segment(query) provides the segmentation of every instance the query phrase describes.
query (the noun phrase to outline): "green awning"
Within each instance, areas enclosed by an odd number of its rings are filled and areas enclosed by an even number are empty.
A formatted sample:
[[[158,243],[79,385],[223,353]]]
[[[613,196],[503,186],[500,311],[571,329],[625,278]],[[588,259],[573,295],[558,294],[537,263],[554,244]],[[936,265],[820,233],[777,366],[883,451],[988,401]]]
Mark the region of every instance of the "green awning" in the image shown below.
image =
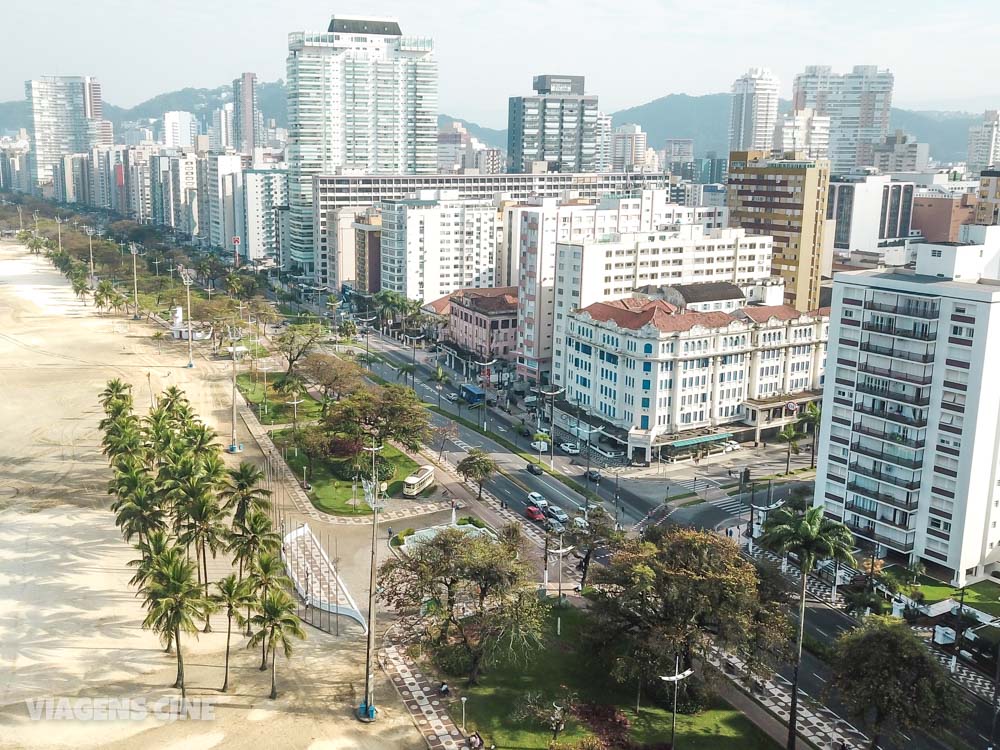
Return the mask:
[[[674,448],[683,448],[710,442],[714,442],[731,439],[734,436],[730,433],[720,433],[716,434],[697,437],[678,440],[667,444]]]

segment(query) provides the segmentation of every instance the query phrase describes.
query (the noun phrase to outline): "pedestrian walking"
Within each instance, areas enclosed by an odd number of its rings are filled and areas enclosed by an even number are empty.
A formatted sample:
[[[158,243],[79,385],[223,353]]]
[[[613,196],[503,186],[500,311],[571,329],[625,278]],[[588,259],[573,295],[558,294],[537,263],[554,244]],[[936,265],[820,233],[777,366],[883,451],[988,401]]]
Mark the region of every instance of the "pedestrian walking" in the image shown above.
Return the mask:
[[[391,525],[387,530],[388,534],[388,538],[391,540],[393,536],[393,531]]]

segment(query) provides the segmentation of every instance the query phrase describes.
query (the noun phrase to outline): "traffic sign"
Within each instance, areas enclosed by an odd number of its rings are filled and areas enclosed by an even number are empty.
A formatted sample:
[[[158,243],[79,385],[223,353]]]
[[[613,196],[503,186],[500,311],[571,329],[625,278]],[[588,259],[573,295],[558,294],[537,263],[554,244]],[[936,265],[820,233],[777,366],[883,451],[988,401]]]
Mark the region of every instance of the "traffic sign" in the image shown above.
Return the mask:
[[[241,240],[239,236],[233,236],[232,239],[232,243],[235,247],[236,246],[240,245]]]
[[[799,408],[797,404],[793,402],[787,402],[785,406],[786,410],[795,413]]]

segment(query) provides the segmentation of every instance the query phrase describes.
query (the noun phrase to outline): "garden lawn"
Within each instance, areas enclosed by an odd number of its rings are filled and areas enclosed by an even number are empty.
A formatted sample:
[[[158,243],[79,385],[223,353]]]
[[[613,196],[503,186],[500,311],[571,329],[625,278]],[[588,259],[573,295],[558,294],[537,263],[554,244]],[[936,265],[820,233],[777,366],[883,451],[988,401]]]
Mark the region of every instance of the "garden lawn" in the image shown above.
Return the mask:
[[[312,489],[307,493],[313,505],[322,511],[336,515],[364,515],[372,512],[364,500],[363,488],[360,481],[357,486],[357,502],[355,506],[352,482],[340,479],[337,465],[352,461],[350,459],[327,459],[316,461],[307,478]],[[395,469],[392,480],[388,483],[387,494],[392,498],[402,498],[403,481],[418,468],[418,464],[391,445],[385,445],[380,454],[392,463]],[[291,443],[291,430],[280,430],[271,434],[275,443],[280,449],[285,449],[287,462],[294,473],[301,480],[308,459],[300,451],[297,457]]]
[[[294,407],[288,403],[289,397],[277,390],[277,386],[282,382],[285,374],[270,372],[267,379],[267,411],[261,420],[263,424],[274,424],[291,423],[295,415]],[[263,377],[262,373],[256,383],[251,373],[242,373],[237,376],[237,384],[240,391],[247,400],[256,407],[255,411],[261,416],[260,408],[264,399]],[[308,394],[304,393],[299,397],[304,401],[298,405],[297,412],[299,422],[314,420],[319,418],[322,410],[321,404]]]
[[[991,615],[1000,617],[1000,585],[989,581],[982,581],[966,587],[965,605],[979,610]],[[924,603],[931,604],[950,598],[957,602],[960,598],[958,589],[948,584],[923,575],[918,578],[919,586],[925,597]]]
[[[525,750],[545,750],[549,745],[552,731],[532,721],[515,721],[511,717],[527,691],[555,695],[564,686],[575,692],[581,702],[618,705],[629,718],[631,740],[643,743],[667,743],[670,737],[671,711],[646,703],[635,718],[636,687],[617,685],[584,655],[578,652],[580,629],[585,615],[580,609],[564,608],[551,612],[548,637],[542,649],[532,654],[525,663],[497,665],[484,674],[480,685],[461,689],[461,694],[468,697],[466,716],[469,732],[479,731],[488,747],[494,741],[498,747]],[[694,715],[677,714],[677,746],[690,750],[779,750],[779,746],[751,723],[747,718],[719,698],[701,713]],[[566,743],[576,742],[591,733],[572,716],[559,740]],[[461,722],[461,704],[457,697],[449,705],[456,724]],[[557,614],[562,618],[562,636],[555,636],[555,619]]]

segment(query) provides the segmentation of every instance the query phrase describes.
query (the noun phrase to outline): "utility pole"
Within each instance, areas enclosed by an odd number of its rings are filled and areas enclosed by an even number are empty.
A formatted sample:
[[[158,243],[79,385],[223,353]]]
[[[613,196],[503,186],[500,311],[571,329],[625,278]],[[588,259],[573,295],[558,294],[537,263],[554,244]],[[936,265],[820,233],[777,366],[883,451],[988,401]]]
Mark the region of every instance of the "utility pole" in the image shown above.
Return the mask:
[[[58,250],[60,254],[62,253],[61,236],[61,225],[65,220],[61,219],[58,215],[54,218],[57,226]]]
[[[93,236],[95,232],[93,227],[87,226],[85,230],[89,240],[89,259],[90,281],[91,287],[94,287],[95,283],[95,276],[93,252]]]
[[[377,710],[374,704],[372,667],[374,658],[376,614],[375,606],[376,586],[379,499],[380,485],[377,474],[376,457],[382,446],[377,446],[373,435],[371,448],[366,447],[363,449],[372,452],[372,478],[370,482],[363,480],[366,497],[372,507],[372,529],[368,613],[368,625],[366,651],[365,690],[364,699],[358,708],[356,715],[361,722],[370,723],[375,721]]]
[[[190,292],[191,286],[194,281],[193,272],[189,269],[185,269],[181,266],[177,266],[182,281],[186,288],[187,302],[187,326],[189,347],[189,359],[188,368],[194,368],[193,353],[193,337],[191,314],[191,301]]]
[[[134,305],[135,309],[133,319],[140,320],[137,281],[137,264],[138,248],[135,243],[130,243],[130,250],[132,257],[134,292]]]
[[[231,439],[229,451],[232,455],[241,451],[241,447],[238,442],[237,431],[237,366],[239,333],[238,329],[234,327],[230,327],[229,336],[231,343],[232,371],[232,424]]]

